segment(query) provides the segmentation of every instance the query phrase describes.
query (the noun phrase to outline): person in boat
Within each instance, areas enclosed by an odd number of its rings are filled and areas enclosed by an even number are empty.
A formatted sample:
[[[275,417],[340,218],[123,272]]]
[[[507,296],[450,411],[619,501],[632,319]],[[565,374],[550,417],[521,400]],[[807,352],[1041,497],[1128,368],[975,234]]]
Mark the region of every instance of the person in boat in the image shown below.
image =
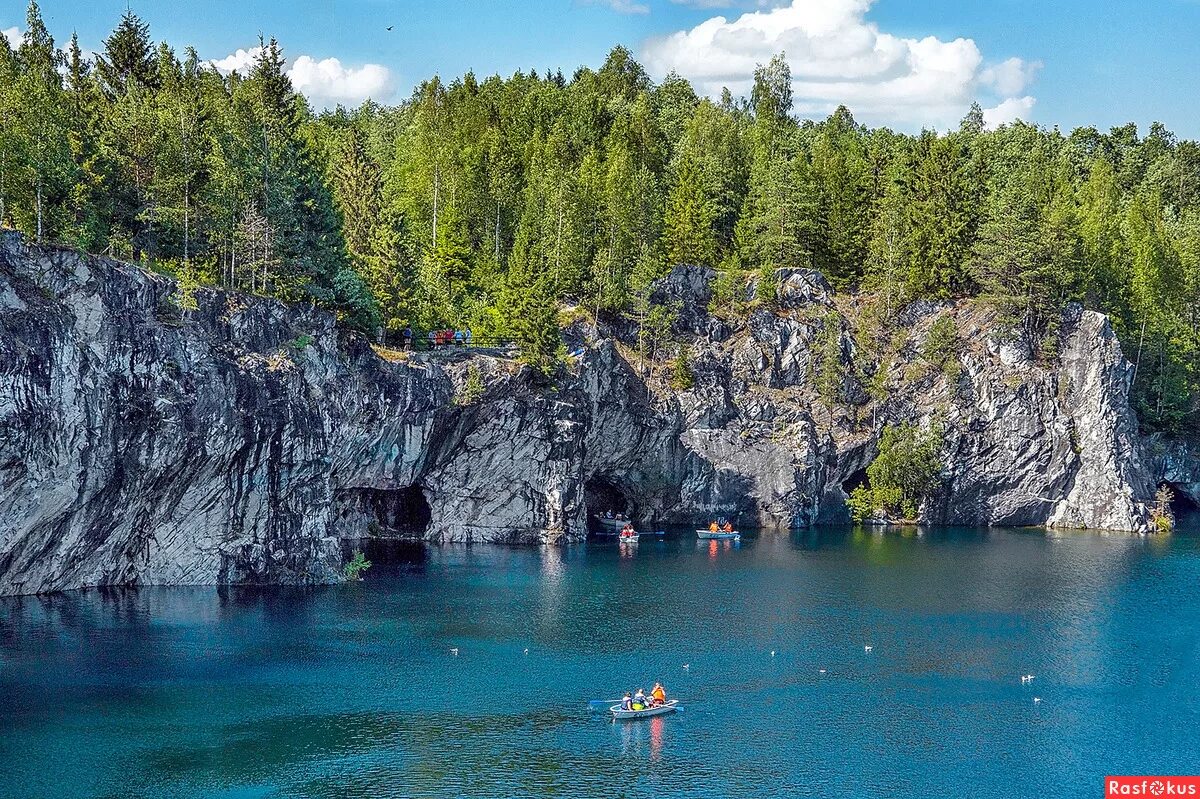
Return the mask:
[[[621,531],[621,536],[632,536],[635,532],[633,527],[631,523],[627,522],[624,526]]]
[[[605,516],[606,519],[612,519],[614,518],[613,511],[610,509],[606,511]]]
[[[633,702],[630,692],[626,691],[623,697],[621,702],[621,706],[623,710],[631,710]]]
[[[709,527],[709,531],[714,533],[719,532],[719,524],[715,520],[710,523]]]
[[[726,521],[723,526],[722,529],[723,532],[729,533],[733,532],[732,524],[728,521]]]
[[[650,705],[643,688],[638,688],[633,697],[632,706],[632,710],[641,710],[645,709]]]
[[[659,681],[655,683],[651,693],[652,706],[660,706],[666,703],[666,697],[665,690]]]

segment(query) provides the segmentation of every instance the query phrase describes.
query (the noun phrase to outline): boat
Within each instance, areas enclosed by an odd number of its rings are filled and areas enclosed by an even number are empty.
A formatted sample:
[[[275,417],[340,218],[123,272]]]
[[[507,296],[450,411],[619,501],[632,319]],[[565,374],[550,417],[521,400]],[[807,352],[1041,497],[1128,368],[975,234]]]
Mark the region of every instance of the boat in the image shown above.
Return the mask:
[[[620,543],[637,543],[641,534],[636,532],[630,533],[628,534],[623,532],[618,536]]]
[[[740,534],[737,530],[728,532],[722,531],[714,532],[706,529],[704,530],[696,530],[697,537],[702,540],[732,540],[736,541],[740,540]]]
[[[642,710],[624,710],[620,704],[611,706],[610,710],[615,720],[630,720],[650,717],[667,714],[673,712],[677,709],[678,700],[671,699],[661,705],[649,707]]]

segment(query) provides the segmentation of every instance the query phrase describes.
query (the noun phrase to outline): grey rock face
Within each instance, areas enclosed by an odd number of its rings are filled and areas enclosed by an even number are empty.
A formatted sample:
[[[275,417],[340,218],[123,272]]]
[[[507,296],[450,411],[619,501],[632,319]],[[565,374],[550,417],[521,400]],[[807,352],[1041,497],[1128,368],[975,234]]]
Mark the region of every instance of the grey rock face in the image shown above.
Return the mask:
[[[832,298],[834,291],[824,276],[817,270],[805,268],[786,268],[777,270],[777,284],[776,293],[780,307],[794,308],[806,305],[820,305],[833,308]]]
[[[1129,370],[1104,316],[1078,311],[1067,319],[1060,367],[1049,370],[982,345],[990,322],[967,307],[933,306],[915,317],[897,358],[844,376],[840,401],[830,408],[813,389],[821,332],[834,323],[842,366],[857,360],[853,331],[818,272],[784,269],[778,312],[759,309],[745,322],[722,322],[707,315],[709,269],[679,268],[653,290],[659,301],[679,304],[682,340],[695,378],[691,390],[670,390],[665,363],[638,365],[631,346],[603,330],[573,331],[584,349],[552,386],[542,385],[524,367],[499,357],[455,352],[384,359],[358,338],[340,338],[329,314],[210,289],[196,291],[194,310],[181,310],[174,281],[117,262],[28,245],[7,233],[0,237],[0,595],[110,584],[306,583],[339,580],[344,541],[381,532],[439,541],[557,542],[585,537],[590,504],[621,504],[641,521],[700,522],[719,512],[746,524],[782,528],[846,519],[844,498],[873,457],[885,424],[943,418],[948,430],[946,491],[923,510],[928,521],[970,524],[1048,524],[1140,530],[1152,485],[1127,403]],[[953,314],[966,343],[958,376],[923,372],[917,352],[938,313]],[[861,384],[873,372],[883,372],[888,395],[872,402]],[[471,370],[486,387],[482,397],[464,398]]]
[[[1200,512],[1200,451],[1195,442],[1171,441],[1155,435],[1146,443],[1150,456],[1152,476],[1156,484],[1166,484],[1176,496],[1176,510],[1180,512]]]

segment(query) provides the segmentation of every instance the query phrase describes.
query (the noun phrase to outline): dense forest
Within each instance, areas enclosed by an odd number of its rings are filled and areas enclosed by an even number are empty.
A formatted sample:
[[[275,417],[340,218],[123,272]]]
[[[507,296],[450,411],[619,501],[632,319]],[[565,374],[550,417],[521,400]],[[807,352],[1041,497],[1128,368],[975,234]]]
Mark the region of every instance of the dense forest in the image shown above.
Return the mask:
[[[793,117],[790,72],[782,55],[759,67],[750,98],[703,99],[678,75],[655,84],[625,48],[614,48],[602,68],[553,73],[426,80],[405,103],[315,114],[291,86],[279,44],[266,41],[249,73],[223,75],[196,54],[153,42],[147,25],[128,11],[95,57],[86,59],[74,37],[60,50],[31,1],[23,40],[14,51],[0,35],[0,223],[36,238],[135,261],[179,277],[183,287],[210,284],[323,305],[360,330],[472,326],[477,335],[515,338],[533,362],[547,368],[557,347],[557,307],[570,303],[592,312],[649,318],[647,287],[675,263],[704,263],[718,270],[718,303],[736,312],[746,278],[757,273],[766,287],[779,266],[813,266],[840,288],[863,292],[872,325],[884,333],[904,304],[917,299],[971,298],[997,308],[1001,336],[1022,337],[1044,360],[1054,358],[1059,311],[1072,299],[1110,314],[1136,370],[1135,399],[1145,427],[1176,431],[1195,426],[1200,395],[1200,147],[1155,124],[1143,138],[1134,124],[1104,132],[1083,127],[1068,134],[1021,123],[986,131],[977,105],[954,131],[911,135],[861,126],[844,107],[821,122]],[[868,339],[886,348],[887,334]]]

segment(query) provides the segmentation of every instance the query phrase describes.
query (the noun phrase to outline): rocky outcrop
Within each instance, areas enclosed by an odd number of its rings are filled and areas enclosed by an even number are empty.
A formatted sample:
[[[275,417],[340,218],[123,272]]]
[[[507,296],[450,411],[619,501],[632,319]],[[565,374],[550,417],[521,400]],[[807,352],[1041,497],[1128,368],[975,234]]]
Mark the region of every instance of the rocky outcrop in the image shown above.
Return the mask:
[[[1059,364],[1048,370],[1019,347],[990,345],[988,314],[970,306],[923,304],[909,307],[895,354],[879,363],[864,362],[852,298],[840,298],[812,269],[780,272],[778,305],[722,320],[709,315],[711,271],[683,266],[655,286],[652,300],[677,309],[676,340],[662,349],[684,348],[695,380],[687,391],[669,388],[667,363],[640,363],[629,331],[579,324],[566,332],[577,354],[551,386],[502,354],[380,355],[360,339],[339,334],[329,314],[206,288],[184,297],[172,280],[126,264],[28,244],[11,233],[0,235],[0,595],[109,584],[305,583],[338,580],[347,539],[384,532],[439,541],[555,542],[582,538],[598,502],[623,504],[642,520],[699,521],[714,513],[737,515],[742,524],[784,528],[846,519],[845,496],[874,456],[880,431],[890,422],[941,420],[948,432],[945,490],[922,510],[929,522],[965,524],[1046,524],[1140,530],[1154,482],[1143,462],[1127,400],[1129,369],[1104,316],[1075,309],[1066,317]],[[964,344],[952,368],[929,368],[919,354],[934,320],[953,317]]]

